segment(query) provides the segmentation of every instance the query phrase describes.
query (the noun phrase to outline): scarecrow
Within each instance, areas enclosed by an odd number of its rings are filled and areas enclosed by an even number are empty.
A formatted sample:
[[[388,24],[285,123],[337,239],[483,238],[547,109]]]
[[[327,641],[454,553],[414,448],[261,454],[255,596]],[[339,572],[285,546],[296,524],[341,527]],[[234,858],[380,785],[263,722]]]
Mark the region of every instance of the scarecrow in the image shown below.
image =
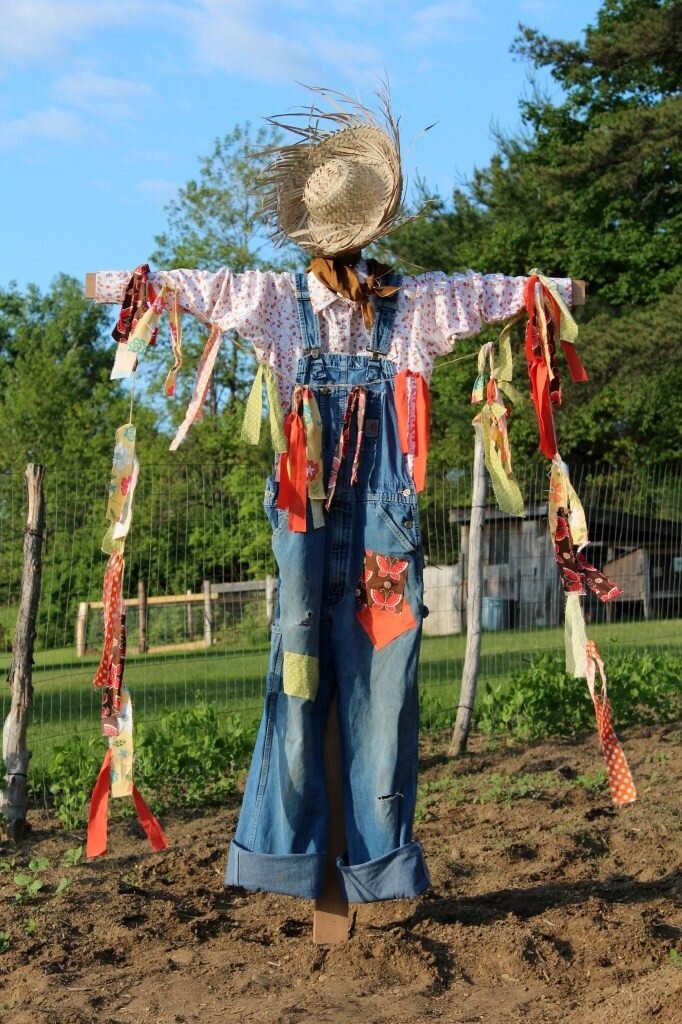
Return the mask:
[[[418,735],[417,669],[423,616],[423,560],[417,496],[425,485],[429,430],[428,384],[435,359],[490,322],[503,322],[527,313],[526,357],[544,453],[551,459],[550,523],[564,584],[570,593],[570,650],[574,671],[589,678],[610,758],[618,758],[604,694],[594,691],[595,668],[603,669],[597,651],[586,639],[577,597],[587,583],[609,599],[616,592],[583,557],[585,518],[557,449],[551,410],[561,401],[557,352],[561,342],[574,379],[585,378],[575,347],[570,280],[467,273],[402,276],[362,252],[406,220],[398,127],[385,100],[378,115],[344,97],[335,97],[333,114],[312,108],[300,123],[271,119],[296,137],[269,152],[270,162],[258,183],[264,210],[278,236],[297,242],[311,260],[301,273],[176,271],[97,274],[96,299],[123,302],[113,377],[130,376],[153,337],[159,314],[169,308],[175,361],[165,386],[171,395],[182,358],[178,311],[190,312],[210,328],[189,408],[171,448],[176,448],[200,413],[223,333],[233,330],[253,344],[259,366],[246,410],[243,439],[258,441],[265,385],[275,457],[264,495],[279,576],[263,713],[235,836],[229,847],[226,884],[314,899],[322,893],[327,859],[328,812],[323,755],[325,725],[334,692],[338,702],[346,849],[335,861],[342,896],[354,903],[418,896],[430,883],[421,847],[412,837],[417,781]],[[482,349],[473,400],[484,402],[481,418],[488,468],[501,506],[523,515],[523,502],[512,473],[504,396],[514,397],[508,330],[497,345]],[[117,711],[105,700],[109,727]],[[120,624],[120,597],[110,621]]]

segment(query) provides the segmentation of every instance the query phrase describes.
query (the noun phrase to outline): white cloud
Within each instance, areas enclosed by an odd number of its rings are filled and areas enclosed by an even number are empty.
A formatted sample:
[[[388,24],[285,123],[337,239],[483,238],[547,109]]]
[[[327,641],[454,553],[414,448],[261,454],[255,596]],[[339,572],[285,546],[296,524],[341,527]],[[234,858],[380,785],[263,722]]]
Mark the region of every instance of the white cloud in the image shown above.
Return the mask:
[[[149,6],[145,0],[82,0],[4,0],[2,8],[0,39],[0,56],[10,61],[26,61],[48,56],[60,50],[66,40],[76,39],[91,31],[122,23],[133,16],[138,21],[141,9]]]
[[[253,0],[249,3],[238,3],[233,0],[196,0],[192,8],[183,9],[182,14],[193,42],[200,65],[210,70],[219,70],[264,82],[323,81],[331,68],[353,77],[364,72],[368,65],[381,63],[380,51],[366,41],[367,35],[361,23],[356,24],[356,43],[347,29],[324,21],[324,12],[319,10],[312,14],[310,6],[294,0],[284,0],[276,6],[262,0]]]
[[[101,75],[89,70],[83,70],[58,78],[53,87],[53,93],[59,100],[97,115],[106,117],[127,118],[133,116],[141,102],[153,96],[155,91],[145,82]]]
[[[58,107],[50,107],[43,110],[30,112],[20,118],[0,123],[0,147],[12,148],[29,139],[41,139],[59,142],[71,142],[81,137],[85,128],[79,117],[71,112]]]
[[[406,37],[406,42],[413,45],[422,45],[441,40],[445,37],[450,37],[456,25],[478,20],[479,16],[473,5],[467,0],[447,0],[447,2],[435,3],[414,12]]]

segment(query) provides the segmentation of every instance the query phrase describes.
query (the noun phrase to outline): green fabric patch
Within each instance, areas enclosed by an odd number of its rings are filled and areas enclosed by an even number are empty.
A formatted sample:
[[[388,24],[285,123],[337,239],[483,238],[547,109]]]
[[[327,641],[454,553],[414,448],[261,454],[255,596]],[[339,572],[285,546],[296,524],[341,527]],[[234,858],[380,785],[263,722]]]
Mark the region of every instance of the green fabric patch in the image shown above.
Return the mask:
[[[286,694],[304,699],[314,700],[317,692],[319,680],[319,659],[308,655],[284,651],[283,664],[283,689]]]

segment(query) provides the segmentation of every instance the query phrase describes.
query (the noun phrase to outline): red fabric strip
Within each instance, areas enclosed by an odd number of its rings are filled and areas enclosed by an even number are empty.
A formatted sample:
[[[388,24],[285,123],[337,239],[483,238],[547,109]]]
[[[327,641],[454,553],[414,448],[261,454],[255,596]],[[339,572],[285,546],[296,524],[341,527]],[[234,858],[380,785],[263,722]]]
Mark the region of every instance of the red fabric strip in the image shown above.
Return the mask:
[[[588,376],[586,371],[574,344],[562,339],[561,344],[569,369],[571,376],[572,382],[584,382],[588,380]]]
[[[110,780],[111,747],[106,752],[97,780],[93,789],[91,797],[87,831],[86,857],[93,858],[106,852],[107,842],[107,821]]]
[[[430,441],[430,398],[427,383],[422,374],[407,370],[403,370],[395,376],[394,392],[400,442],[403,453],[408,453],[410,449],[409,430],[409,393],[408,378],[414,378],[416,385],[415,420],[415,447],[413,463],[413,478],[417,492],[423,491],[425,487],[428,450]]]
[[[153,850],[158,851],[168,848],[168,841],[158,821],[135,785],[133,785],[132,794],[139,821],[141,825],[148,837]]]
[[[288,529],[294,532],[306,532],[307,528],[306,510],[307,506],[307,464],[305,426],[302,417],[296,412],[290,412],[285,419],[284,428],[288,443],[288,454],[284,454],[280,462],[280,486],[278,500],[278,509],[288,509]]]

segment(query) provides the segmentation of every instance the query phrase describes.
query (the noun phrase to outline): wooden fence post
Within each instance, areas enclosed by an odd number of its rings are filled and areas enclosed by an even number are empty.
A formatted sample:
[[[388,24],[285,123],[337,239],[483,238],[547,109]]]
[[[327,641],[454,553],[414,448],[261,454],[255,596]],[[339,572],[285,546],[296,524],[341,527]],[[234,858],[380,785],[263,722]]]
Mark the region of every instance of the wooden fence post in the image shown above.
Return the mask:
[[[3,756],[6,772],[3,791],[0,795],[0,813],[8,819],[10,833],[15,842],[24,836],[27,810],[27,781],[28,765],[31,755],[26,746],[27,723],[33,695],[32,676],[33,652],[36,633],[36,623],[40,592],[42,568],[41,557],[45,526],[45,509],[43,487],[44,466],[29,463],[25,472],[28,491],[28,509],[24,540],[22,581],[18,617],[14,634],[12,660],[9,675],[9,684],[11,692],[11,707],[3,727]]]
[[[77,617],[76,628],[76,656],[81,657],[85,656],[87,647],[87,630],[89,611],[89,604],[87,601],[79,602]]]
[[[147,637],[148,609],[146,585],[144,579],[139,579],[138,584],[138,654],[145,654],[147,651]]]
[[[212,645],[212,619],[211,596],[211,584],[209,580],[203,580],[204,607],[204,646],[209,649]]]
[[[192,604],[188,601],[185,606],[186,628],[186,632],[187,640],[191,642],[194,640],[193,616],[192,611]],[[192,590],[189,589],[186,591],[187,595],[192,595]]]
[[[275,601],[277,586],[277,577],[267,574],[265,578],[266,612],[268,627],[271,627],[274,619]]]
[[[461,756],[465,751],[471,724],[479,672],[481,641],[481,622],[483,575],[483,540],[485,520],[487,489],[487,472],[485,467],[482,432],[480,424],[475,424],[475,435],[472,502],[469,531],[466,616],[467,636],[460,694],[455,725],[448,754],[452,756]]]

